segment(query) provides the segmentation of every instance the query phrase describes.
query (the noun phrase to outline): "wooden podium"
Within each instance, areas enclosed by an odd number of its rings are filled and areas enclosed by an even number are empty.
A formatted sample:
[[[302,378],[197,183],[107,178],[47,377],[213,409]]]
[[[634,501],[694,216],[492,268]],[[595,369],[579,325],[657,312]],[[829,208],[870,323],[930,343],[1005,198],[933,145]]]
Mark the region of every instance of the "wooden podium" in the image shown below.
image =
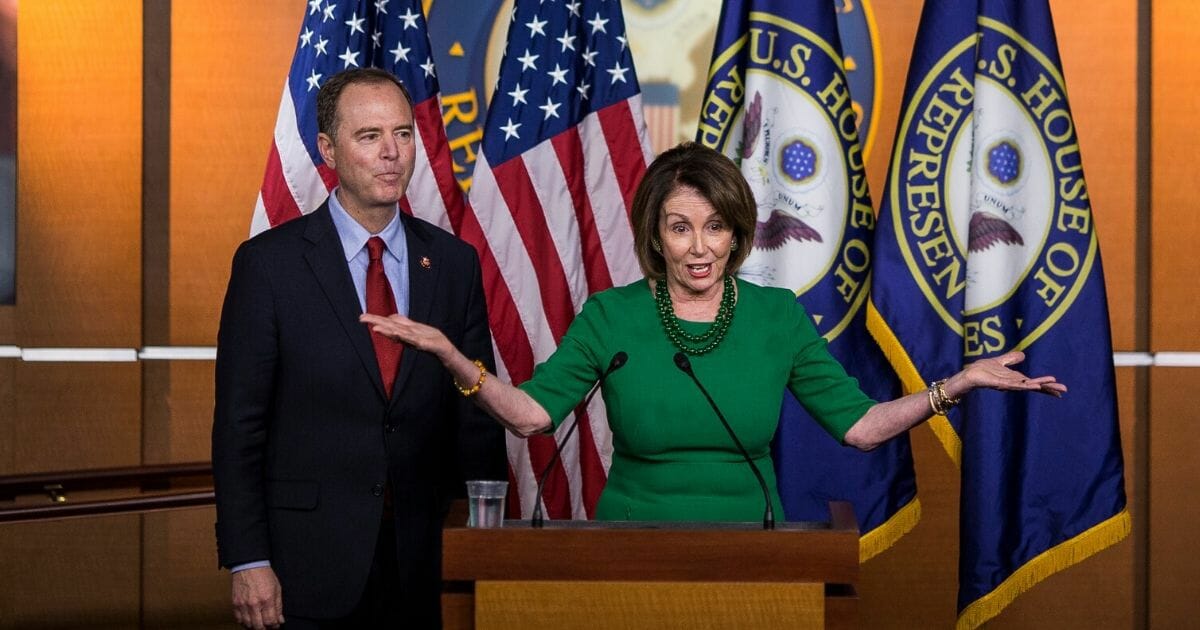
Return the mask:
[[[750,523],[668,523],[547,521],[543,529],[532,529],[527,521],[507,521],[502,529],[477,529],[448,524],[443,539],[444,621],[446,629],[475,628],[482,630],[550,628],[856,628],[859,532],[849,503],[830,503],[830,523],[781,523],[772,532]]]

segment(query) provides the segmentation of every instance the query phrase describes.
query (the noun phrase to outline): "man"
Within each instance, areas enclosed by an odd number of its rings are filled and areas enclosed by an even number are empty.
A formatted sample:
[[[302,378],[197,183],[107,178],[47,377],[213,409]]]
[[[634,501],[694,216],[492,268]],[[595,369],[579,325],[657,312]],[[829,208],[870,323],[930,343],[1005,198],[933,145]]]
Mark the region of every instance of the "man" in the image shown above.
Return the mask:
[[[464,479],[506,478],[503,431],[459,392],[473,384],[457,386],[435,358],[377,336],[357,320],[362,312],[398,312],[448,331],[459,346],[492,368],[492,353],[478,257],[471,247],[434,226],[397,211],[413,172],[416,152],[411,99],[395,77],[379,69],[353,69],[330,78],[317,96],[318,148],[341,182],[325,204],[312,213],[243,242],[235,255],[218,336],[213,448],[219,564],[232,570],[232,598],[237,622],[259,629],[287,622],[288,627],[436,627],[439,623],[441,525],[451,497],[462,493]]]

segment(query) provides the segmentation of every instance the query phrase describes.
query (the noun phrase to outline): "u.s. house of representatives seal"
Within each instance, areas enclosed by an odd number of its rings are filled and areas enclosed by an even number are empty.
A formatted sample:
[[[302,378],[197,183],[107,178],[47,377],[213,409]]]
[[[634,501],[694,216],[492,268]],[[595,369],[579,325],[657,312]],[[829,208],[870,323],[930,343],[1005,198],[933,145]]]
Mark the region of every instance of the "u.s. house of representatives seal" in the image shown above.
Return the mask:
[[[751,12],[746,34],[716,55],[710,74],[710,90],[701,108],[699,140],[737,160],[756,197],[758,223],[754,247],[740,274],[755,283],[789,288],[802,297],[821,334],[833,341],[867,299],[874,214],[869,200],[862,148],[858,140],[857,119],[840,56],[830,42],[808,28],[766,12]]]
[[[1077,138],[1060,72],[1046,55],[1005,24],[980,17],[980,34],[964,39],[939,60],[917,88],[902,119],[901,134],[890,175],[891,205],[900,251],[926,299],[948,327],[963,337],[964,355],[968,360],[1029,346],[1059,319],[1080,291],[1095,258],[1097,249]]]

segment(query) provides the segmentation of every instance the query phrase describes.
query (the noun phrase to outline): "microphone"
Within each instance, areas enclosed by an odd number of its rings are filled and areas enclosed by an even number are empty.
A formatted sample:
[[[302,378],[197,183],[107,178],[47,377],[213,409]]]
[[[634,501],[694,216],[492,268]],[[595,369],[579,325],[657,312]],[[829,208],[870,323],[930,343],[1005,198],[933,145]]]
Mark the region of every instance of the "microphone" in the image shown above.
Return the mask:
[[[772,502],[763,476],[721,411],[694,373],[689,359],[685,353],[677,352],[674,356],[674,361],[677,367],[689,376],[703,395],[721,422],[725,429],[754,474],[763,493],[765,508],[763,519],[763,530],[775,530],[775,522]]]
[[[561,457],[561,450],[573,433],[578,425],[577,417],[562,440],[555,445],[555,452],[552,458],[539,476],[533,512],[531,518],[531,528],[542,528],[544,524],[543,520],[542,499],[545,483],[551,470]],[[582,403],[582,407],[586,409],[594,396],[599,391],[606,378],[626,363],[628,358],[627,352],[619,351],[613,355],[608,366],[592,387]]]

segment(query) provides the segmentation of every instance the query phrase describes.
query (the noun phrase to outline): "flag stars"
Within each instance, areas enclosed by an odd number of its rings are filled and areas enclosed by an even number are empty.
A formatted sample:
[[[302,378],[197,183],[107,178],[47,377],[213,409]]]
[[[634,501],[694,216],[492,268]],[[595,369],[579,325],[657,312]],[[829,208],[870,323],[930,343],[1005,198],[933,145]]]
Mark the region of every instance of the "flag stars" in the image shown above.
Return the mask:
[[[323,75],[315,72],[315,70],[312,70],[310,76],[305,80],[308,86],[307,91],[311,91],[320,87],[319,82]]]
[[[545,105],[538,106],[539,109],[543,110],[544,114],[544,120],[547,120],[552,117],[559,118],[558,109],[561,105],[561,103],[554,103],[549,96]]]
[[[344,63],[343,69],[349,68],[352,65],[358,68],[359,64],[357,58],[360,52],[352,51],[348,45],[346,51],[337,57],[342,60]]]
[[[405,48],[402,43],[398,41],[395,48],[389,51],[394,57],[394,64],[398,63],[402,61],[409,62],[408,55],[412,48]]]
[[[569,12],[576,17],[581,17],[580,9],[581,5],[580,1],[575,1],[567,4],[566,6]]]
[[[580,95],[580,100],[588,100],[589,96],[588,93],[591,86],[585,82],[581,82],[575,89]]]
[[[568,71],[569,70],[560,68],[559,64],[556,64],[554,70],[547,73],[553,80],[551,86],[561,83],[566,84],[567,82],[565,77]]]
[[[419,12],[414,14],[411,7],[406,10],[405,15],[399,15],[398,18],[404,22],[404,30],[411,28],[415,29],[418,28],[417,20],[420,16]]]
[[[614,67],[606,70],[611,76],[611,84],[614,84],[619,81],[623,83],[626,83],[625,73],[630,69],[627,67],[621,67],[619,61],[614,63]]]
[[[539,22],[536,14],[532,20],[524,25],[530,29],[530,37],[532,38],[536,33],[545,36],[544,26],[549,22],[544,20]]]
[[[353,36],[356,31],[365,34],[365,30],[363,29],[362,25],[365,20],[364,18],[358,18],[356,12],[352,14],[350,19],[344,22],[350,29],[349,36]]]
[[[323,14],[322,21],[323,23],[331,19],[335,19],[334,13],[336,9],[337,4],[327,4],[323,10]]]
[[[518,104],[528,104],[525,98],[526,93],[530,90],[526,89],[522,89],[519,84],[518,84],[514,90],[507,93],[513,100],[513,104],[514,108]]]
[[[570,30],[565,30],[563,36],[555,40],[560,43],[562,47],[560,52],[564,52],[568,49],[575,51],[574,41],[578,38],[575,36],[570,34]]]
[[[304,32],[300,35],[301,44],[301,48],[311,45],[311,40],[314,34],[314,32],[310,29],[306,28]]]
[[[309,0],[308,4],[309,8],[309,12],[308,15],[314,15],[317,11],[322,10],[320,6],[323,0]]]
[[[607,33],[605,26],[609,21],[608,19],[601,19],[599,12],[597,12],[594,18],[587,22],[592,28],[592,35],[594,35],[598,32],[602,32]]]
[[[426,62],[418,67],[423,68],[426,78],[434,76],[434,72],[435,66],[433,61],[431,57],[428,57]]]
[[[585,63],[590,66],[595,67],[596,65],[595,58],[599,51],[592,51],[589,46],[581,55]]]
[[[329,54],[327,50],[328,40],[324,38],[320,38],[318,42],[314,47],[316,53],[317,58],[322,54]]]
[[[378,13],[383,14],[387,13],[386,9],[387,5],[391,0],[376,0],[374,5]]]
[[[626,37],[623,33],[622,35],[615,37],[620,44],[620,50],[623,51],[626,49],[628,43]]]
[[[524,56],[518,58],[522,65],[522,71],[529,70],[536,70],[537,68],[535,62],[541,55],[532,55],[528,49],[526,49]]]
[[[379,31],[374,31],[371,36],[374,48],[378,48],[382,46],[382,33]]]
[[[507,124],[500,127],[501,130],[505,132],[505,142],[512,138],[520,139],[518,130],[522,123],[514,123],[511,118],[507,118]]]

